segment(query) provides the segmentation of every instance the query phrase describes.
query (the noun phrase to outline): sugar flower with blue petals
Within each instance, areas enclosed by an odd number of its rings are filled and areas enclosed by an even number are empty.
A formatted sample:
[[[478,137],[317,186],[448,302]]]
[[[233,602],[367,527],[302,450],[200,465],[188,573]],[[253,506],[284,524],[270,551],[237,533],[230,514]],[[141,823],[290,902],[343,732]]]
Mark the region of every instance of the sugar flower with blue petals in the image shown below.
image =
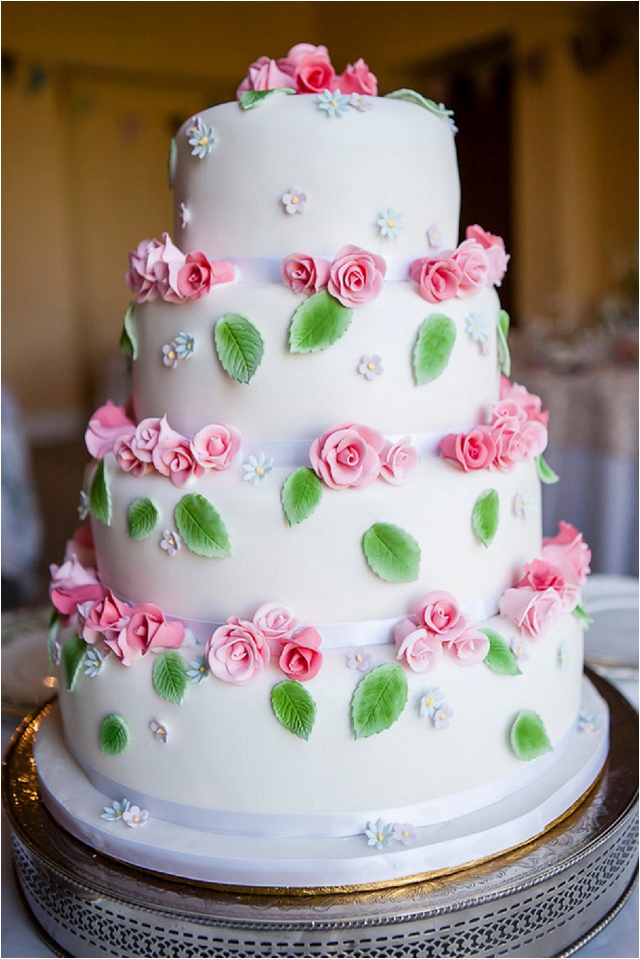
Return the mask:
[[[391,240],[397,239],[401,235],[404,228],[403,213],[392,208],[388,208],[381,212],[376,222],[380,230],[380,235]]]
[[[379,850],[387,847],[394,837],[394,823],[385,822],[383,819],[378,819],[377,822],[369,821],[365,830],[365,834],[368,840],[367,844]]]
[[[186,672],[187,675],[192,683],[200,683],[209,675],[210,671],[206,658],[204,656],[200,656],[195,660],[189,661],[189,667]]]
[[[486,316],[485,312],[473,311],[466,317],[465,324],[465,329],[470,338],[479,345],[483,355],[487,355],[489,348],[491,329],[491,324]]]
[[[264,480],[266,476],[273,468],[273,459],[265,457],[265,454],[261,452],[258,456],[250,455],[247,463],[243,464],[243,469],[245,472],[243,479],[253,485],[255,485]]]
[[[120,801],[114,801],[112,806],[105,806],[100,818],[110,822],[120,821],[131,805],[129,799],[124,798]]]
[[[97,676],[100,672],[103,664],[103,660],[98,650],[94,647],[89,647],[87,650],[84,662],[84,668],[85,675],[93,677]]]
[[[603,725],[603,718],[601,713],[597,712],[593,712],[586,710],[581,710],[578,719],[578,727],[581,731],[592,734],[600,732]]]
[[[437,711],[444,702],[444,695],[439,687],[430,687],[420,701],[420,716],[426,719],[434,719]]]
[[[192,154],[200,159],[202,159],[212,152],[215,141],[215,133],[213,127],[208,127],[200,116],[197,116],[193,125],[188,128],[187,132],[189,136],[188,143],[193,147]]]
[[[173,342],[175,349],[175,351],[179,359],[188,359],[193,355],[195,346],[195,341],[193,336],[187,333],[181,332],[175,337]]]
[[[325,111],[328,117],[342,117],[348,110],[350,102],[350,96],[342,94],[339,88],[332,92],[326,88],[323,93],[316,96],[318,109]]]
[[[517,493],[514,502],[514,513],[520,518],[527,520],[531,520],[537,515],[538,511],[537,499],[534,493],[527,489],[523,489]]]

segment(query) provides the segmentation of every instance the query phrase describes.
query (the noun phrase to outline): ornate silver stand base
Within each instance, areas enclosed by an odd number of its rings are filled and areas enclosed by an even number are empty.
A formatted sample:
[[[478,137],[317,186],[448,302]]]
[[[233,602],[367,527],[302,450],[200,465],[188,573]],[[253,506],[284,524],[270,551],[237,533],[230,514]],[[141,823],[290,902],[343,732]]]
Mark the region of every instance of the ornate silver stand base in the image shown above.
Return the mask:
[[[27,718],[6,758],[3,781],[3,802],[11,823],[16,870],[24,895],[45,936],[59,945],[61,955],[88,957],[120,956],[241,957],[519,956],[528,958],[571,955],[609,921],[622,905],[634,881],[637,868],[637,714],[603,679],[591,677],[611,711],[611,753],[603,775],[583,803],[542,837],[490,862],[413,884],[382,889],[299,895],[226,892],[211,886],[177,882],[139,871],[104,857],[70,837],[57,826],[40,803],[32,749],[38,716]]]

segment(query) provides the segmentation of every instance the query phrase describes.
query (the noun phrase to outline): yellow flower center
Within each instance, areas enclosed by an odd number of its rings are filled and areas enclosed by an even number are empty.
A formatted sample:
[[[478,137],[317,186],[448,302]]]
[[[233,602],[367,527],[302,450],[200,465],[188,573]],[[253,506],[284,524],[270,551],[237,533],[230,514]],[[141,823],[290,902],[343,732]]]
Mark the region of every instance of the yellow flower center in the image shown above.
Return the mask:
[[[165,735],[166,731],[163,726],[159,726],[157,730],[157,734],[160,736],[161,736]]]
[[[299,197],[295,196],[291,198],[291,203],[295,205],[296,203],[297,205],[299,201]]]
[[[170,359],[173,359],[177,357],[177,354],[175,350],[172,349],[168,351],[168,354],[167,354]]]
[[[134,814],[132,817],[132,821],[135,823],[136,823],[140,822],[140,818],[138,815]]]
[[[396,225],[395,221],[389,218],[386,222],[387,227],[391,229],[393,229]]]
[[[410,834],[408,830],[404,829],[401,834],[403,838],[409,838]]]
[[[330,104],[333,108],[336,108],[338,105],[337,101],[334,99],[329,100]]]
[[[356,654],[355,658],[357,662],[362,662],[362,661],[363,658],[361,654]]]
[[[381,832],[377,832],[376,834],[376,838],[379,842],[383,842],[385,838],[385,834]]]
[[[371,371],[374,371],[376,367],[375,363],[371,362],[370,361],[367,365],[367,369]]]
[[[264,474],[264,467],[260,466],[256,466],[254,471],[256,475],[260,476]]]
[[[207,135],[202,135],[198,141],[198,145],[203,146],[207,146],[209,142],[209,139]]]

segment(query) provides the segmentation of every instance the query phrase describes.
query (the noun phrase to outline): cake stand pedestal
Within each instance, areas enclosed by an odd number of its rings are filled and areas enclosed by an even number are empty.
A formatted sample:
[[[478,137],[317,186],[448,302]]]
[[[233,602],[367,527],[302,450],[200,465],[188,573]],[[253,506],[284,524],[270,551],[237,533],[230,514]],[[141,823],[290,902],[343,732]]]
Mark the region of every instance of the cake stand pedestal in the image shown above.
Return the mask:
[[[85,957],[255,957],[390,957],[493,956],[552,957],[572,955],[616,915],[632,889],[637,871],[637,713],[607,682],[590,673],[590,678],[607,701],[611,716],[611,744],[609,760],[600,779],[578,807],[540,837],[489,862],[407,884],[386,887],[305,892],[226,891],[221,887],[175,880],[137,870],[101,855],[73,838],[53,822],[41,802],[32,748],[40,713],[31,714],[19,728],[3,766],[3,803],[11,825],[15,866],[21,889],[43,936],[58,955]]]

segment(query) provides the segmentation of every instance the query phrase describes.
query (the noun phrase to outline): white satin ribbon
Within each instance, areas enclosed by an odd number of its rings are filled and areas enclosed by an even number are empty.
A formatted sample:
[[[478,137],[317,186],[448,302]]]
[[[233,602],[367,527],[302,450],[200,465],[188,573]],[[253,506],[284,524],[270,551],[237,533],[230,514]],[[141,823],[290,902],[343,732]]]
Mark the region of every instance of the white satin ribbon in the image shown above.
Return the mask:
[[[114,800],[128,799],[131,803],[147,810],[153,818],[208,832],[267,838],[338,838],[361,834],[368,821],[380,819],[390,822],[409,822],[416,828],[444,824],[501,801],[536,781],[555,765],[562,762],[572,747],[576,733],[575,724],[551,752],[523,765],[522,769],[500,780],[454,794],[406,806],[372,809],[342,814],[293,815],[250,813],[207,809],[166,800],[132,788],[103,773],[75,752],[67,738],[67,747],[94,787],[102,794]]]
[[[248,285],[256,285],[282,283],[281,265],[284,257],[232,257],[227,260],[232,263],[236,271],[236,281]],[[382,258],[386,261],[387,268],[385,276],[385,282],[400,282],[409,280],[409,272],[411,265],[417,258],[416,256],[386,255]],[[332,262],[333,256],[317,256],[321,258]]]

